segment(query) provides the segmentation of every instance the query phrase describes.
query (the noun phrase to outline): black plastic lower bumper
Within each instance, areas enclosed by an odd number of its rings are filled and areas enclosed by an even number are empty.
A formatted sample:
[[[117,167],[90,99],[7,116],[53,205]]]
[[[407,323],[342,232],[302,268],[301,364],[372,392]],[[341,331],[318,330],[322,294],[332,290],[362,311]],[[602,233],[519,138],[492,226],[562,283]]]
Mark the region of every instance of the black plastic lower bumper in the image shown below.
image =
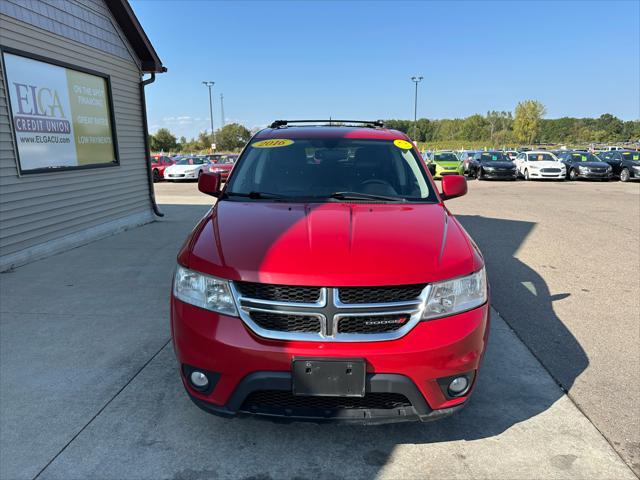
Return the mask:
[[[487,171],[485,170],[483,173],[483,178],[490,179],[498,179],[513,180],[517,178],[517,175],[515,171],[506,171],[508,172],[502,171],[503,172]]]
[[[227,417],[248,415],[260,417],[282,422],[304,421],[319,422],[333,422],[367,424],[377,424],[412,421],[432,421],[446,417],[462,409],[465,404],[445,409],[433,410],[429,407],[421,393],[410,379],[402,375],[394,374],[369,374],[366,378],[366,394],[396,394],[407,399],[406,404],[387,408],[368,408],[364,400],[355,408],[313,408],[313,400],[308,397],[295,397],[301,401],[294,405],[255,405],[250,403],[249,399],[252,393],[270,391],[291,392],[292,388],[291,374],[284,372],[257,372],[243,378],[226,405],[221,406],[204,401],[193,396],[188,392],[193,402],[206,412]],[[310,400],[310,405],[304,405],[305,398]]]

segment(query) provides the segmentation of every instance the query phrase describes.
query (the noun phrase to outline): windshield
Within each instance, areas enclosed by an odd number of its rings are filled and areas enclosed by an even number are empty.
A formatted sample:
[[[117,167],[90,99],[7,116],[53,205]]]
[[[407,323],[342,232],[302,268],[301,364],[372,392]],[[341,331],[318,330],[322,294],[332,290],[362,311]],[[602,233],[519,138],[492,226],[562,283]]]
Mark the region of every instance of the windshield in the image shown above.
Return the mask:
[[[330,138],[326,139],[272,139],[255,142],[248,146],[237,165],[225,193],[228,197],[270,198],[311,201],[326,201],[330,198],[366,201],[366,196],[378,196],[377,201],[438,201],[428,180],[422,165],[408,142],[400,140],[392,141]]]
[[[207,163],[206,159],[200,158],[183,158],[178,160],[175,164],[178,165],[201,165]]]
[[[484,162],[485,161],[510,161],[508,157],[501,152],[486,152],[481,154],[480,160]]]
[[[621,152],[621,154],[624,160],[640,161],[640,152]]]
[[[601,162],[601,160],[596,156],[591,153],[585,152],[577,152],[571,154],[571,158],[573,161],[580,162]]]
[[[459,162],[458,158],[454,153],[450,152],[439,152],[434,154],[434,161],[437,162]]]
[[[528,161],[532,162],[533,161],[557,161],[555,157],[552,154],[548,153],[537,153],[535,154],[529,154],[527,155],[528,159]]]

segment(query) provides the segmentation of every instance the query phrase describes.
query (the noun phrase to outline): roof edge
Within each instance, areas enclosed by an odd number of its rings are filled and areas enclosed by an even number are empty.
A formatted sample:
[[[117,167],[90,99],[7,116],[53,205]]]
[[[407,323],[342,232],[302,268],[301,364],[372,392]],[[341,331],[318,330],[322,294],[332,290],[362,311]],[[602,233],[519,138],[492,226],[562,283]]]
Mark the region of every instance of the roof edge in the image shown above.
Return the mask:
[[[127,0],[105,0],[106,5],[135,52],[141,63],[142,71],[146,73],[162,73],[167,71],[141,25],[134,12]]]

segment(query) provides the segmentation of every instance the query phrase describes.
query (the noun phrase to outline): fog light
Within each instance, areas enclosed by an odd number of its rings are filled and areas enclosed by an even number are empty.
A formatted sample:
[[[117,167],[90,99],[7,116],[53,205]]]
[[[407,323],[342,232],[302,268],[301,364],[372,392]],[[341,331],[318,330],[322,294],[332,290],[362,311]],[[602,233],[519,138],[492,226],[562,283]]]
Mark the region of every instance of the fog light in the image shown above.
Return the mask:
[[[453,379],[450,383],[448,387],[449,393],[453,396],[459,396],[465,393],[469,386],[469,381],[466,376],[461,376]]]
[[[191,373],[190,378],[192,385],[198,389],[202,389],[202,390],[206,389],[209,383],[207,376],[201,372],[196,370]]]

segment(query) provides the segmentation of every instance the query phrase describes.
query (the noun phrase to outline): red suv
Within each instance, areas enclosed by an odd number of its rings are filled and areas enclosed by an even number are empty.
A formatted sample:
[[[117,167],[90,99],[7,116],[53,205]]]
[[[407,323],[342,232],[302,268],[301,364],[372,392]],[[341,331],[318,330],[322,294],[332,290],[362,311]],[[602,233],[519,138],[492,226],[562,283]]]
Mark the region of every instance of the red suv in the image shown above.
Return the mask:
[[[340,122],[347,125],[309,125],[277,121],[251,138],[222,190],[219,174],[202,173],[198,189],[219,199],[192,232],[179,253],[171,299],[172,336],[184,386],[193,401],[204,410],[220,415],[253,414],[288,420],[341,421],[364,423],[438,419],[462,409],[475,385],[488,338],[490,312],[484,260],[477,246],[447,209],[442,201],[467,193],[463,176],[444,176],[440,194],[417,150],[402,132],[385,129],[380,122]]]

